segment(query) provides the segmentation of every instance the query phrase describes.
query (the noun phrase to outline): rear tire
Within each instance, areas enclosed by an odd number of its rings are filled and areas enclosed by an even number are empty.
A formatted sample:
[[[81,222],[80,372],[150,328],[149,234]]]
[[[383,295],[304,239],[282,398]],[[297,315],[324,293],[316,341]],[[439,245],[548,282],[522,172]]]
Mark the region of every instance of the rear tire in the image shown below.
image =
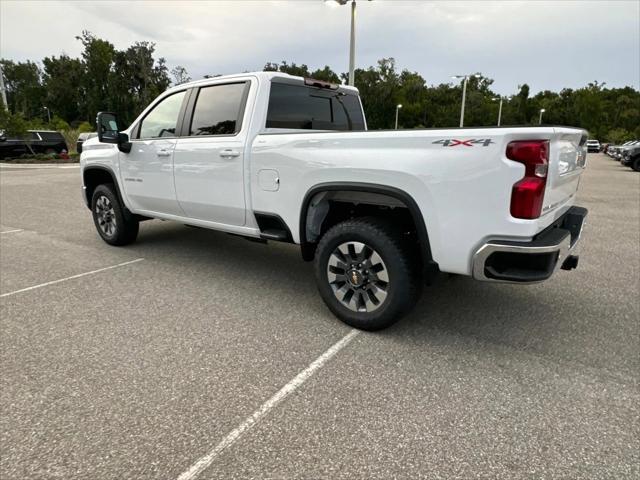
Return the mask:
[[[412,309],[418,299],[422,283],[420,277],[420,260],[414,249],[391,224],[376,218],[369,217],[344,221],[331,228],[320,240],[316,252],[314,269],[319,292],[328,307],[340,320],[355,328],[372,331],[389,327]]]
[[[127,211],[120,201],[114,186],[110,183],[97,186],[93,194],[91,203],[93,219],[97,232],[106,243],[116,246],[123,246],[131,243],[136,240],[139,229],[139,222],[131,213]]]
[[[640,156],[633,161],[633,162],[631,166],[634,171],[639,172],[640,172]]]

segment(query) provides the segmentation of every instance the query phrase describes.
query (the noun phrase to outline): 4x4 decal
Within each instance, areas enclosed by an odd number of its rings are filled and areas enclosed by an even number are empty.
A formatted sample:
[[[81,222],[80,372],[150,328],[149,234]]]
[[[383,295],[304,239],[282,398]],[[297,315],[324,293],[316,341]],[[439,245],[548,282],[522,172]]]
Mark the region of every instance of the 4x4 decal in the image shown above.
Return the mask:
[[[463,146],[472,147],[477,144],[481,144],[484,148],[494,143],[491,139],[470,139],[466,140],[450,139],[440,139],[442,140],[433,141],[432,144],[440,144],[444,147],[448,147]]]

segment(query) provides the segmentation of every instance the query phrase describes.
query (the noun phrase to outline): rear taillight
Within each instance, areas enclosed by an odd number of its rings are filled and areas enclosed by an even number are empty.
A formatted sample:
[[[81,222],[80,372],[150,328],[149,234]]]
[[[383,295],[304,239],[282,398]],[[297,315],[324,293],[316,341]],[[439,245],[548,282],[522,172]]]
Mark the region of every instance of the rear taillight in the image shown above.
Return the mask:
[[[540,217],[542,209],[548,169],[549,149],[549,142],[545,140],[531,140],[529,141],[517,141],[511,142],[507,145],[506,156],[511,160],[524,164],[525,168],[525,177],[513,185],[511,200],[510,213],[514,218],[533,219]]]

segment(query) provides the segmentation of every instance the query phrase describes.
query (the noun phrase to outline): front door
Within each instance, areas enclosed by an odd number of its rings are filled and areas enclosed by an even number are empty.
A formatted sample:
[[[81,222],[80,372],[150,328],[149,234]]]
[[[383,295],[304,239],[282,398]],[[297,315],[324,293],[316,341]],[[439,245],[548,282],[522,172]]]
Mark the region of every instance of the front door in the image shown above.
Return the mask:
[[[244,159],[248,125],[243,125],[246,101],[251,83],[247,80],[204,86],[193,92],[191,97],[196,100],[186,113],[185,130],[182,137],[178,138],[174,151],[174,176],[177,199],[180,206],[189,218],[229,225],[242,226],[245,221]]]
[[[137,211],[144,211],[184,216],[178,204],[173,179],[173,157],[177,139],[177,125],[182,103],[185,99],[185,91],[181,91],[163,98],[152,108],[142,120],[137,130],[136,138],[131,139],[132,147],[130,153],[120,153],[120,164],[122,184],[126,195],[133,209]]]

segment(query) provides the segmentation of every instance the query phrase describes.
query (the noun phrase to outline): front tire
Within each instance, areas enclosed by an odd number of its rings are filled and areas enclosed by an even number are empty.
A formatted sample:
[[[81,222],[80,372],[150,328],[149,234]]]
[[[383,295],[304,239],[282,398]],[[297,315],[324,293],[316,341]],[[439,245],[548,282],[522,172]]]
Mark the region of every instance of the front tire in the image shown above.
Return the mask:
[[[640,172],[640,157],[634,160],[631,166],[634,171],[639,172]]]
[[[95,190],[92,196],[92,213],[95,226],[98,233],[103,240],[110,245],[119,246],[130,244],[136,240],[139,229],[139,222],[130,212],[126,211],[124,206],[121,203],[113,185],[109,184],[98,185]]]
[[[419,258],[410,243],[390,224],[375,218],[360,218],[344,221],[334,226],[323,236],[318,245],[315,258],[315,273],[317,285],[321,296],[328,307],[337,317],[347,324],[358,329],[373,331],[389,327],[410,311],[418,299],[421,285]]]

